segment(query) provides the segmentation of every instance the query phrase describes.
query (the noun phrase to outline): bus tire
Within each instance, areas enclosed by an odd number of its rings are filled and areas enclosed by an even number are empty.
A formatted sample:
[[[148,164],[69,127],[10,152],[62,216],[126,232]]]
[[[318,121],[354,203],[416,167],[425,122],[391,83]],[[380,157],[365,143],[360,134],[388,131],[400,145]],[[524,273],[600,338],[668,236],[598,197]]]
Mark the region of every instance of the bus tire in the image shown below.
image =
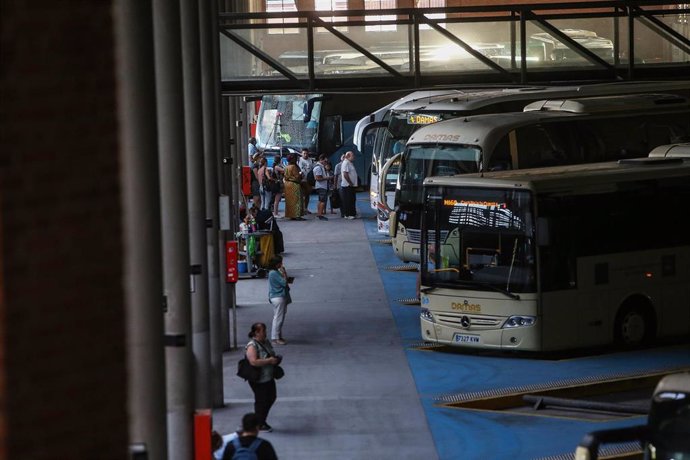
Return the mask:
[[[647,300],[635,299],[624,303],[617,313],[614,325],[614,340],[617,345],[626,348],[632,348],[650,344],[653,340],[656,334],[656,319],[653,309]]]

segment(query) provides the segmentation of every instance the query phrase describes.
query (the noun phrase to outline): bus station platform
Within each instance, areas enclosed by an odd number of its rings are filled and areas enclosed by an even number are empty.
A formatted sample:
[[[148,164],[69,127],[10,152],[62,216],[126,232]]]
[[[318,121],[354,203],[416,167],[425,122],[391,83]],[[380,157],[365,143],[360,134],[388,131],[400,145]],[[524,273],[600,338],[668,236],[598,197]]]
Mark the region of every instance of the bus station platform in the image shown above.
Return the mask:
[[[644,390],[632,391],[631,382],[655,381],[663,374],[690,369],[690,343],[676,342],[636,351],[591,350],[546,356],[460,351],[423,342],[419,330],[419,304],[415,302],[416,266],[398,261],[391,248],[389,236],[377,232],[375,215],[365,193],[359,193],[357,204],[360,219],[344,221],[339,214],[329,214],[326,222],[309,215],[306,221],[278,220],[285,239],[284,266],[295,280],[291,288],[293,303],[289,306],[283,330],[287,345],[275,345],[276,352],[282,355],[286,376],[277,382],[278,398],[267,419],[274,431],[259,435],[272,443],[280,459],[572,459],[577,445],[587,432],[646,423],[643,414],[593,413],[577,410],[540,410],[516,403],[524,395],[561,395],[588,394],[591,399],[597,384],[622,389],[617,398],[643,408],[646,403]],[[236,430],[243,414],[253,411],[253,396],[248,384],[235,375],[237,361],[241,358],[251,323],[264,321],[270,330],[272,310],[267,297],[267,279],[241,279],[236,286],[237,349],[224,353],[224,383],[225,407],[213,410],[213,428],[223,435]],[[613,458],[628,458],[633,446],[607,452]]]

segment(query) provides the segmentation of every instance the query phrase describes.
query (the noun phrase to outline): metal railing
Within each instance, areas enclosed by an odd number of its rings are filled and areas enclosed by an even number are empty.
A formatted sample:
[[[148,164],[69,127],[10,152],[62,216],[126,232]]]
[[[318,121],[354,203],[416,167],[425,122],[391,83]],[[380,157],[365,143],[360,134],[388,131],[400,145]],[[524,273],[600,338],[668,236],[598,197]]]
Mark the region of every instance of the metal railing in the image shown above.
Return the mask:
[[[622,1],[554,3],[415,9],[286,12],[280,13],[221,13],[219,17],[222,87],[225,94],[253,91],[291,90],[400,89],[464,83],[468,84],[505,83],[518,84],[581,80],[628,80],[644,78],[680,78],[690,74],[690,4],[664,1]]]

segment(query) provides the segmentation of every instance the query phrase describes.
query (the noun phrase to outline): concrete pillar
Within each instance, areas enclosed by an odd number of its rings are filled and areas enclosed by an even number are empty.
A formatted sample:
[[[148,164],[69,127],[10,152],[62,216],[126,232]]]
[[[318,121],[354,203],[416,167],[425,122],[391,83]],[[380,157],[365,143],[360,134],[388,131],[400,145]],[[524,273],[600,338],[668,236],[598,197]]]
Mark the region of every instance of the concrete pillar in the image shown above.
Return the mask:
[[[167,400],[168,447],[169,459],[186,460],[193,457],[193,393],[194,375],[192,370],[189,242],[187,186],[185,150],[185,131],[181,45],[180,6],[179,1],[153,0],[157,106],[158,112],[160,186],[162,214],[164,291],[166,299],[165,327],[166,331]]]
[[[163,306],[162,302],[163,280],[160,243],[161,238],[154,63],[152,39],[153,33],[153,21],[150,0],[118,0],[114,4],[118,82],[118,111],[122,173],[122,203],[124,222],[125,272],[124,276],[128,367],[129,444],[145,446],[149,460],[167,460],[167,450]]]
[[[195,390],[195,408],[206,409],[212,407],[211,393],[210,335],[207,248],[206,243],[206,222],[204,149],[201,88],[201,58],[199,20],[199,6],[197,0],[181,0],[182,57],[183,61],[186,155],[187,176],[188,218],[190,243],[192,338],[192,350],[194,358]]]
[[[223,308],[220,295],[221,288],[225,289],[224,275],[221,279],[221,271],[225,268],[220,263],[224,256],[224,247],[219,246],[218,174],[220,174],[218,154],[219,120],[216,114],[220,103],[220,74],[218,70],[218,62],[219,57],[217,52],[218,32],[216,3],[203,1],[199,3],[201,63],[202,79],[201,83],[203,115],[205,178],[206,213],[207,223],[207,258],[209,289],[210,355],[211,377],[211,395],[213,407],[218,408],[224,406],[222,353],[224,348],[223,343],[222,311],[225,310],[227,324],[227,309]],[[227,337],[227,325],[225,331]]]

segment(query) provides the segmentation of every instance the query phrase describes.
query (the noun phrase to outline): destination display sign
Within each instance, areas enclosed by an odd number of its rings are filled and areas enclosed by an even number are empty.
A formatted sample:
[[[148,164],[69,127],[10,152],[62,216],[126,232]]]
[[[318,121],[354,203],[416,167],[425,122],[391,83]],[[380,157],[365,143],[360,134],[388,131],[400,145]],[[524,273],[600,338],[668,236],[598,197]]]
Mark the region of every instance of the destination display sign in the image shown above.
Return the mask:
[[[420,114],[409,114],[407,120],[408,124],[421,125],[432,124],[442,120],[439,115]]]

